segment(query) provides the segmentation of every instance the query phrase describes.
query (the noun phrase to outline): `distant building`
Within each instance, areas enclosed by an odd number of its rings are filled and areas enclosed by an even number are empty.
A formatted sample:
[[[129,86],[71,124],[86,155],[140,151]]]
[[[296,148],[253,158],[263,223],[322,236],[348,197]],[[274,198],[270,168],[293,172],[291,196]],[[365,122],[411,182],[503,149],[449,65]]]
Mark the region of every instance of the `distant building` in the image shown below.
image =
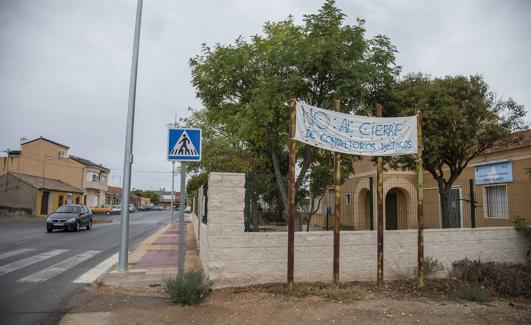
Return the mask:
[[[121,204],[122,188],[113,186],[108,186],[108,189],[106,193],[106,197],[105,201],[107,206],[119,205]],[[150,204],[150,199],[138,196],[130,192],[130,203],[136,208],[146,206]]]
[[[84,166],[83,172],[84,178],[83,187],[85,191],[84,194],[84,203],[90,207],[99,207],[105,205],[105,197],[108,187],[107,183],[108,181],[108,175],[110,170],[104,167],[100,164],[97,164],[89,160],[75,156],[70,156],[71,159]]]
[[[26,142],[21,145],[21,150],[14,151],[10,151],[7,157],[0,157],[0,175],[10,172],[57,180],[79,189],[83,189],[83,194],[82,203],[92,207],[104,205],[107,186],[109,170],[101,165],[80,157],[69,155],[69,147],[46,138],[41,137]]]
[[[108,186],[108,191],[107,189],[105,196],[106,194],[105,202],[107,206],[121,205],[122,188],[113,186]]]
[[[72,186],[59,180],[10,172],[0,176],[0,214],[21,215],[34,215],[38,216],[47,215],[63,204],[80,204],[83,196],[83,190]]]
[[[171,205],[172,196],[172,192],[171,191],[167,191],[164,189],[162,189],[158,191],[153,191],[159,195],[160,199],[159,205],[163,206],[164,208],[169,210]],[[174,192],[174,204],[176,209],[178,209],[180,205],[180,192]]]

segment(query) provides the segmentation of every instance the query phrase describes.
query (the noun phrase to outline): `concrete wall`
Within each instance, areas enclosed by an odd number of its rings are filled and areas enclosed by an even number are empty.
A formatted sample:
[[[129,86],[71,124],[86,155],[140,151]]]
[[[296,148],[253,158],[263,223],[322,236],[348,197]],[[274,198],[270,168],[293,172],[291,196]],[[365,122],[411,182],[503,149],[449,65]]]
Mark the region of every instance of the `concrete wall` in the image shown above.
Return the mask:
[[[0,175],[0,206],[11,208],[17,208],[26,209],[31,211],[30,215],[35,214],[37,194],[37,190],[31,186],[8,174]]]
[[[202,224],[197,216],[193,216],[194,231],[199,238],[200,255],[203,267],[217,287],[245,285],[286,281],[287,255],[287,233],[277,232],[245,233],[243,222],[244,194],[244,174],[211,173],[208,182],[208,224]],[[510,227],[496,228],[452,229],[434,229],[425,231],[425,255],[434,257],[449,270],[452,262],[465,258],[497,261],[502,262],[523,262],[529,243]],[[320,232],[299,232],[295,234],[295,281],[332,281],[333,232]],[[376,276],[376,231],[341,231],[340,281],[374,280]],[[384,273],[386,279],[412,274],[416,265],[417,230],[385,231],[384,240]]]

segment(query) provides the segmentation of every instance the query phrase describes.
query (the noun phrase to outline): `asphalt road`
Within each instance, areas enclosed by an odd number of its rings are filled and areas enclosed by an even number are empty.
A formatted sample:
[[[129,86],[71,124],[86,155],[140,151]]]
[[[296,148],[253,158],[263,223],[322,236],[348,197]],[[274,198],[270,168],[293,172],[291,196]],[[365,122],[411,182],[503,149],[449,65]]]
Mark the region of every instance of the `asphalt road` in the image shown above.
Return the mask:
[[[120,216],[105,217],[114,221],[112,223],[94,224],[91,230],[82,230],[78,232],[65,232],[57,229],[52,233],[46,233],[45,221],[41,220],[5,217],[0,218],[0,324],[56,324],[64,313],[64,307],[69,298],[87,284],[73,283],[77,278],[117,252],[120,238]],[[170,215],[168,211],[151,211],[130,213],[129,249],[160,227],[171,222]]]

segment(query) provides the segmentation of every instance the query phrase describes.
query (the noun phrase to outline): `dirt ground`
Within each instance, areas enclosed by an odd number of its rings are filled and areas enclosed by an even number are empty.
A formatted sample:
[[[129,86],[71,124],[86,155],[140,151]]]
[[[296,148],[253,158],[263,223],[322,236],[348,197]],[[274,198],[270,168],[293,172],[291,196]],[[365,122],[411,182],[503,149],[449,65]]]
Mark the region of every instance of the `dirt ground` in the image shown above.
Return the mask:
[[[173,304],[161,293],[157,296],[144,296],[140,293],[126,292],[120,290],[95,286],[88,288],[72,300],[69,307],[64,311],[69,314],[64,318],[62,324],[193,324],[366,324],[531,324],[531,301],[522,298],[494,297],[491,302],[483,304],[457,300],[445,281],[428,283],[424,290],[416,290],[412,282],[391,283],[382,289],[376,289],[372,283],[359,283],[344,285],[350,291],[345,295],[336,295],[337,300],[325,295],[314,295],[317,285],[312,285],[313,291],[304,289],[298,290],[296,295],[288,295],[284,285],[277,285],[215,290],[204,302],[196,306],[182,306]]]

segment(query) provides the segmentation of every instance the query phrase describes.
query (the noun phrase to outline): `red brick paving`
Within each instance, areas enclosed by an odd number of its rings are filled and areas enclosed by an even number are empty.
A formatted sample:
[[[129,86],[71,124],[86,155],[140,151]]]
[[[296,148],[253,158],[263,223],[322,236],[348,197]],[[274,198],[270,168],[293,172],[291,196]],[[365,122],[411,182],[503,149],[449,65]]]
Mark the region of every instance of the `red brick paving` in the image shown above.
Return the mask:
[[[178,244],[178,236],[176,235],[162,235],[153,242],[152,244],[157,244],[155,245],[162,244]]]
[[[141,269],[165,267],[177,267],[177,251],[173,250],[162,250],[160,251],[147,251],[141,259],[134,265],[133,269]]]

